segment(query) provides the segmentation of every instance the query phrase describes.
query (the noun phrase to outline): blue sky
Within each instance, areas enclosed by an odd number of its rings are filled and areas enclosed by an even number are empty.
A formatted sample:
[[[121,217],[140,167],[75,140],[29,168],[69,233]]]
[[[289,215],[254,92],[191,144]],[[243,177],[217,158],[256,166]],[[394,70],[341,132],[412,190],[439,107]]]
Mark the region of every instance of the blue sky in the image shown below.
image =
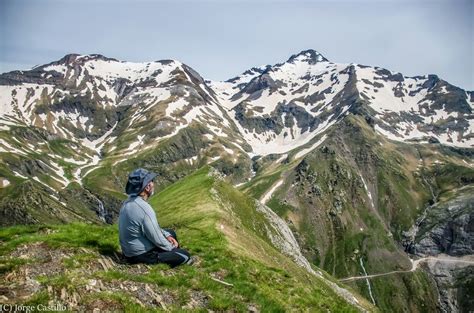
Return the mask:
[[[357,63],[382,67],[409,75],[436,74],[451,83],[468,90],[474,90],[474,32],[473,27],[474,1],[448,0],[308,1],[259,0],[249,1],[167,1],[137,0],[133,1],[91,0],[0,0],[0,72],[27,68],[56,60],[68,53],[98,53],[121,60],[141,62],[165,59],[177,59],[191,66],[207,79],[226,80],[253,66],[283,62],[291,55],[310,48],[318,51],[331,61],[343,63]]]

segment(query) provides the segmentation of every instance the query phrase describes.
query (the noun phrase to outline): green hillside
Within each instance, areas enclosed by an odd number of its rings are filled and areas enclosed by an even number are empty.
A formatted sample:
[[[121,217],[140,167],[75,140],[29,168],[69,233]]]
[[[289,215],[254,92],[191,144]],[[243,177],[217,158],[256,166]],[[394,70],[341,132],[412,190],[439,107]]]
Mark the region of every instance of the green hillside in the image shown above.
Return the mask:
[[[338,279],[365,274],[364,270],[371,274],[410,269],[412,255],[407,254],[405,234],[429,206],[438,198],[459,196],[459,188],[465,188],[472,184],[474,172],[463,160],[465,151],[444,146],[430,146],[392,142],[377,134],[361,117],[349,115],[337,128],[328,132],[327,138],[320,146],[301,158],[276,167],[271,165],[271,160],[262,160],[263,168],[250,182],[242,186],[242,190],[251,196],[259,198],[279,182],[281,183],[267,203],[269,207],[284,219],[296,234],[303,253],[309,261]],[[421,270],[413,273],[370,279],[370,288],[364,279],[348,284],[368,299],[373,298],[377,308],[385,312],[399,311],[430,312],[437,310],[438,298],[435,283],[426,271]],[[447,224],[449,213],[437,213],[437,207],[432,207],[427,226]],[[473,211],[461,197],[459,201],[464,207],[463,215]],[[460,299],[468,296],[460,294]]]
[[[311,274],[277,249],[272,243],[273,226],[255,206],[255,201],[238,191],[222,180],[207,166],[169,186],[151,199],[150,203],[157,211],[158,219],[162,226],[174,228],[177,232],[182,246],[190,251],[196,258],[195,265],[171,269],[164,265],[128,265],[121,262],[117,225],[101,226],[83,223],[41,226],[18,226],[0,229],[0,237],[2,302],[32,304],[66,304],[70,310],[91,310],[95,308],[110,310],[146,311],[157,310],[179,311],[192,309],[198,311],[214,310],[259,311],[302,311],[310,309],[316,311],[351,312],[361,309],[374,310],[366,300],[356,294],[358,305],[355,306],[342,297],[353,298],[349,293],[337,288],[328,275],[316,269],[320,274]]]

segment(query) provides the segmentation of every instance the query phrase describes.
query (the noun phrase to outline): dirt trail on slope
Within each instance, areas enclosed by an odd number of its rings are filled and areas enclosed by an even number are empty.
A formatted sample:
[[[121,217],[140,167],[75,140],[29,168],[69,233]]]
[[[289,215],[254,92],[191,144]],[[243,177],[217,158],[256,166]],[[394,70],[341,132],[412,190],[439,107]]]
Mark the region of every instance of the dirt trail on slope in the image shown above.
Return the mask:
[[[413,272],[419,267],[421,263],[431,261],[440,262],[457,263],[470,265],[474,265],[474,255],[468,255],[460,257],[455,257],[447,255],[442,254],[437,256],[431,256],[422,258],[415,260],[411,260],[412,264],[412,268],[409,270],[404,270],[392,271],[384,273],[375,274],[360,276],[356,276],[340,279],[341,282],[357,280],[385,276],[400,273],[406,273]]]
[[[266,204],[271,198],[274,192],[283,184],[284,180],[283,178],[279,180],[261,197],[260,203],[261,202],[264,204]]]

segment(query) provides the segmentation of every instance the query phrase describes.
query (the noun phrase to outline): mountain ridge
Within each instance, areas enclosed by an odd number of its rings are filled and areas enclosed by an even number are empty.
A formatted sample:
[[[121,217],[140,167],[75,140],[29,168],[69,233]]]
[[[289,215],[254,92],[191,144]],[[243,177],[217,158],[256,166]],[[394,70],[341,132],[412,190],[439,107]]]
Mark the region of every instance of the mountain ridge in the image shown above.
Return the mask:
[[[454,252],[444,247],[451,239],[470,238],[471,208],[463,192],[471,190],[474,181],[472,93],[453,86],[436,76],[407,76],[377,67],[330,62],[314,50],[304,50],[281,63],[253,68],[225,82],[208,81],[184,63],[171,60],[144,63],[122,62],[101,56],[66,56],[61,63],[53,62],[26,72],[12,72],[0,75],[0,214],[3,225],[83,222],[101,225],[115,222],[122,199],[126,176],[133,168],[144,167],[158,173],[156,188],[161,190],[191,176],[205,166],[213,166],[228,184],[229,194],[234,194],[233,188],[265,204],[286,223],[309,263],[338,278],[394,272],[389,282],[375,277],[348,283],[384,312],[390,309],[420,311],[465,307],[469,305],[465,291],[470,282],[469,277],[460,280],[466,269],[433,266],[408,273],[410,259]],[[457,243],[463,256],[474,254],[472,245]],[[270,220],[276,216],[258,205],[252,208]],[[231,210],[243,210],[241,198],[235,197],[236,207],[227,206]],[[443,232],[454,232],[443,241],[438,240]],[[447,210],[451,202],[459,206],[461,210]],[[436,291],[460,284],[445,293]],[[426,299],[429,310],[419,305]],[[438,272],[448,277],[440,281]]]

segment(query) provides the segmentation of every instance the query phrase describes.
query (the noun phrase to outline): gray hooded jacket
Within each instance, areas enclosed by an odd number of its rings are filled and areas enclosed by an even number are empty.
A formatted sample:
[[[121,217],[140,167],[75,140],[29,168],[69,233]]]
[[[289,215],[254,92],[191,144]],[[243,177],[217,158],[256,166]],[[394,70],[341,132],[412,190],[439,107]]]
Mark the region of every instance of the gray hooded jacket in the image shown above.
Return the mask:
[[[124,203],[119,214],[119,238],[123,254],[128,257],[136,256],[149,251],[156,247],[166,251],[171,251],[174,247],[166,238],[169,233],[160,228],[154,211],[150,205],[139,196],[130,196]]]

